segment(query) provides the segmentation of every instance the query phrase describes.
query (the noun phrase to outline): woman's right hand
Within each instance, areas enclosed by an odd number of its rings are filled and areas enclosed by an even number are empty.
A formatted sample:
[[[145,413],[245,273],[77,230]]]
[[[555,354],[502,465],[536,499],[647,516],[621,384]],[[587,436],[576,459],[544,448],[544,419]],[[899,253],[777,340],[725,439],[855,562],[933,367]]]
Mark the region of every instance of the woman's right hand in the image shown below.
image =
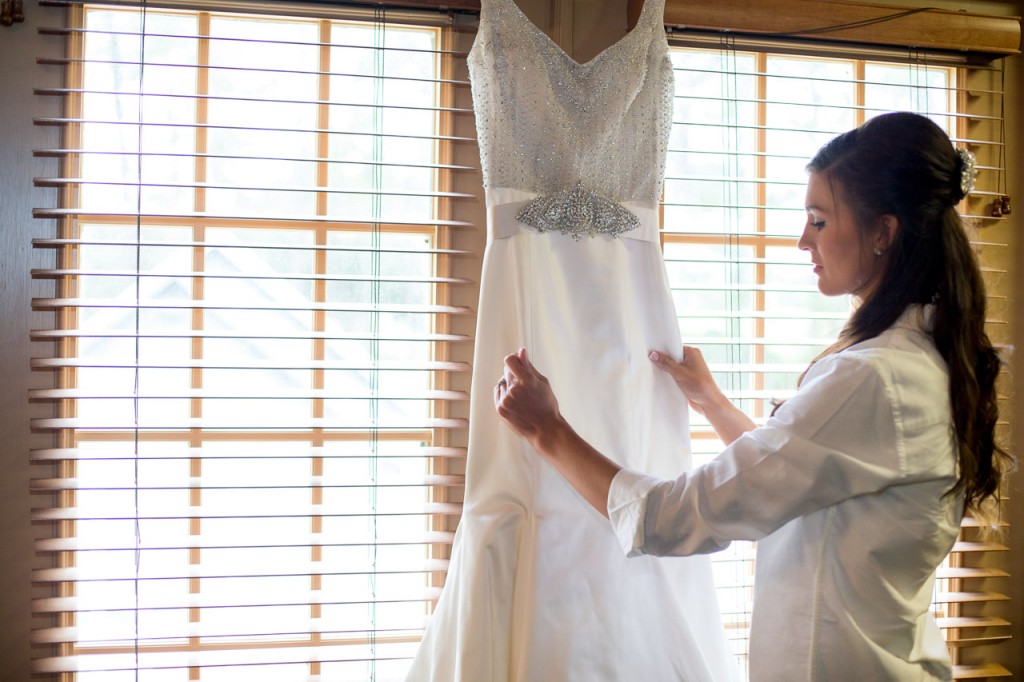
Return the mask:
[[[656,351],[650,352],[650,358],[658,368],[669,373],[686,396],[694,409],[706,417],[713,428],[726,445],[730,444],[744,433],[756,428],[754,422],[731,403],[715,382],[701,352],[696,348],[684,345],[682,361],[678,362],[661,352]]]
[[[649,357],[656,366],[670,375],[686,396],[693,408],[701,414],[705,414],[708,408],[727,400],[715,381],[700,350],[691,346],[684,346],[682,360],[678,362],[664,352],[652,351]]]
[[[497,413],[515,432],[524,437],[537,447],[537,439],[551,433],[563,420],[558,407],[558,403],[547,378],[532,365],[525,348],[520,348],[517,352],[504,357],[504,372],[494,389],[494,400]]]

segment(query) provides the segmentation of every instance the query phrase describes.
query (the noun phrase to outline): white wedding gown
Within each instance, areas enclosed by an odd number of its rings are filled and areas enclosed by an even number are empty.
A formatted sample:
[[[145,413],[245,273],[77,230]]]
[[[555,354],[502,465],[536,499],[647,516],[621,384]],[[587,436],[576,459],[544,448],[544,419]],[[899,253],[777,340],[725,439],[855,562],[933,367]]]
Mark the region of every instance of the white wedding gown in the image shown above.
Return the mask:
[[[690,466],[687,403],[668,375],[655,370],[647,355],[653,349],[677,353],[681,343],[658,241],[658,206],[672,113],[673,77],[662,18],[664,0],[647,0],[635,29],[587,63],[578,64],[529,21],[511,0],[482,0],[479,30],[469,60],[488,212],[488,245],[484,256],[472,389],[465,507],[456,538],[446,584],[408,678],[412,682],[567,682],[646,682],[732,680],[734,667],[728,654],[707,557],[675,558],[625,557],[609,524],[496,416],[492,394],[506,355],[525,345],[535,366],[550,379],[564,415],[582,436],[607,456],[630,468],[671,478]]]

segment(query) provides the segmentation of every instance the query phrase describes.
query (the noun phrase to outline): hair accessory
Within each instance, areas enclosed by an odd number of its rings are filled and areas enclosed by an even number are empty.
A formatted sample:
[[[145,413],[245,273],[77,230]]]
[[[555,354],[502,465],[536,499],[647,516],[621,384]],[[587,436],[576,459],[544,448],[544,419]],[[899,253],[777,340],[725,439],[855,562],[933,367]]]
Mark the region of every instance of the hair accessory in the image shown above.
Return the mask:
[[[974,189],[977,173],[974,153],[966,149],[958,148],[956,150],[961,160],[960,189],[964,198]]]

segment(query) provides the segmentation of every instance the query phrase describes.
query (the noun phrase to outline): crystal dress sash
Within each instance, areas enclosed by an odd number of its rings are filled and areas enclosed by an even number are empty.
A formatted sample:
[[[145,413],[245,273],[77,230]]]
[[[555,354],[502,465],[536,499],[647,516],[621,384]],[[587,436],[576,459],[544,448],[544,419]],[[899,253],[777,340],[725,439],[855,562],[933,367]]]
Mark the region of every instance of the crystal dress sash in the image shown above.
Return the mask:
[[[547,230],[541,230],[522,221],[518,217],[528,206],[548,196],[509,188],[487,188],[486,193],[487,215],[487,235],[488,241],[513,237],[519,234],[552,231],[559,232],[575,239],[603,238],[607,239],[620,238],[660,243],[659,231],[660,227],[659,212],[656,202],[628,201],[615,204],[631,215],[636,222],[633,229],[615,233],[595,231],[594,233],[583,231],[574,235],[571,228],[561,229],[557,227]]]

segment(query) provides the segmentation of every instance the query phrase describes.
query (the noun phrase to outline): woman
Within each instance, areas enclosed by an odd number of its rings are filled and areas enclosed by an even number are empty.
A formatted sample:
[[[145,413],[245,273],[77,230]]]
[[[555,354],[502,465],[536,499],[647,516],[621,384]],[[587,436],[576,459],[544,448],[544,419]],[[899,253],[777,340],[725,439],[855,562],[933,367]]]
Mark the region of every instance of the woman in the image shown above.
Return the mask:
[[[697,349],[685,348],[681,363],[656,350],[650,358],[673,378],[728,446],[714,461],[672,480],[660,480],[622,469],[584,442],[562,418],[548,382],[530,363],[524,349],[508,357],[494,396],[498,414],[560,472],[599,511],[609,517],[623,549],[630,554],[685,555],[718,551],[735,539],[758,540],[749,664],[751,680],[949,680],[953,676],[945,643],[929,611],[936,568],[953,545],[965,509],[980,513],[994,498],[1009,456],[995,444],[997,355],[984,331],[985,295],[981,276],[955,207],[971,188],[974,164],[931,120],[912,113],[882,115],[826,144],[809,164],[805,227],[797,246],[809,253],[823,295],[851,294],[858,305],[836,342],[811,363],[794,395],[760,428],[724,398]]]

